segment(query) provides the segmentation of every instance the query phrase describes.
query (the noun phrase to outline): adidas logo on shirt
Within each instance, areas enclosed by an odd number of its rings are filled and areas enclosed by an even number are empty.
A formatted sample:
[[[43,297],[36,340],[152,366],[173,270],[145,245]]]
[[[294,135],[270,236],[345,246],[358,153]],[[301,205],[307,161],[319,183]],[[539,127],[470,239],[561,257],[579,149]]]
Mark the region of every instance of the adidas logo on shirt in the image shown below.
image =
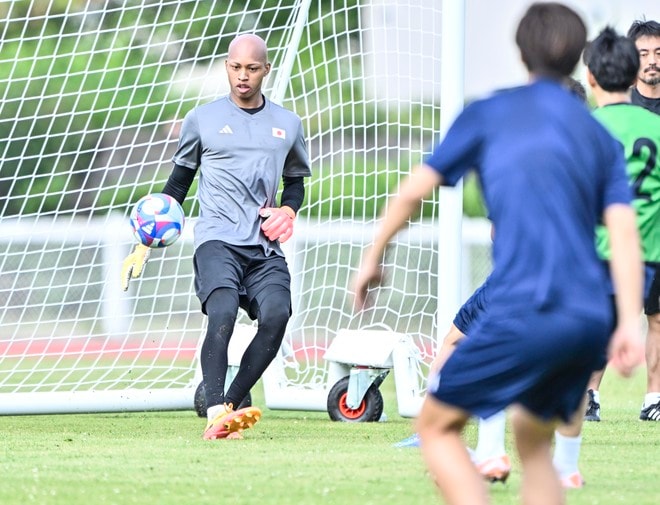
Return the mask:
[[[219,133],[222,134],[233,134],[233,132],[229,125],[225,125],[222,129],[219,130]]]

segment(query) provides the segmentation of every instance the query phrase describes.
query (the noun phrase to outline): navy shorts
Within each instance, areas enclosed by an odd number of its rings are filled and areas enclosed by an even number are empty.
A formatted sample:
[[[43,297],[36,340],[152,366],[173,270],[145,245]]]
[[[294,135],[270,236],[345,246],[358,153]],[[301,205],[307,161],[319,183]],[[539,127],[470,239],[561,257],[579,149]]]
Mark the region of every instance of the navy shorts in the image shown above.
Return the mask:
[[[654,274],[647,296],[645,300],[644,311],[645,315],[654,315],[660,313],[660,267],[655,265]]]
[[[505,313],[486,311],[484,317],[477,320],[468,337],[460,342],[437,376],[430,383],[428,392],[442,402],[457,407],[482,418],[487,418],[513,404],[520,404],[539,417],[546,420],[558,418],[568,421],[579,407],[592,371],[601,368],[612,329],[612,320],[605,312],[602,318],[588,317],[566,311],[549,311],[528,309]]]
[[[202,306],[202,312],[206,314],[206,302],[211,293],[217,288],[229,288],[237,290],[239,294],[240,306],[246,310],[250,318],[256,319],[255,302],[258,306],[261,298],[274,294],[274,296],[290,298],[290,290],[291,278],[285,258],[274,253],[267,256],[261,246],[237,246],[218,241],[208,241],[199,246],[195,252],[193,260],[195,275],[195,289]]]

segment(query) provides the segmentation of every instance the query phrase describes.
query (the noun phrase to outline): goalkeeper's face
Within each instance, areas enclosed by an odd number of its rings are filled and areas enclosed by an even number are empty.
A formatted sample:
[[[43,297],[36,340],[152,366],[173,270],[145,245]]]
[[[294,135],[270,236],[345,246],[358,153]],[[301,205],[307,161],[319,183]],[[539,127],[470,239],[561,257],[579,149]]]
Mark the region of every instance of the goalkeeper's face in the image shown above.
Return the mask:
[[[229,81],[232,97],[239,106],[249,108],[261,106],[261,90],[263,81],[270,70],[270,65],[267,61],[265,42],[258,37],[239,37],[230,44],[228,57],[225,63]]]

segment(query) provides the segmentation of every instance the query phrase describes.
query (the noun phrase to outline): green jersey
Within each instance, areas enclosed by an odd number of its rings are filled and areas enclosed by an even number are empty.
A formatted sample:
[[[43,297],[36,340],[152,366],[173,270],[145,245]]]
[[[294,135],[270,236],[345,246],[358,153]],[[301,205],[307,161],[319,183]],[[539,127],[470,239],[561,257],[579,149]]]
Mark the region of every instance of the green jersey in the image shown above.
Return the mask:
[[[623,144],[628,176],[633,193],[633,206],[636,210],[638,227],[642,244],[644,261],[648,263],[660,263],[660,116],[637,105],[623,103],[610,105],[596,109],[593,114],[609,131],[613,136]],[[599,226],[596,231],[596,237],[598,253],[604,259],[609,260],[611,255],[607,231],[604,226]]]

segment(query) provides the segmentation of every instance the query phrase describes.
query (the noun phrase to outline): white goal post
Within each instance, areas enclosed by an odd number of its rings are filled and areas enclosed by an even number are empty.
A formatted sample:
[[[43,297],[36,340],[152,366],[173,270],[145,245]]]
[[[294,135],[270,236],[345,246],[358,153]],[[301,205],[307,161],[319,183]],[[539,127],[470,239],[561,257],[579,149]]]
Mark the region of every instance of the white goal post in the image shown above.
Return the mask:
[[[340,329],[384,329],[409,335],[418,351],[418,381],[423,385],[431,358],[459,303],[489,271],[489,242],[486,222],[464,221],[461,241],[460,188],[435,195],[389,250],[386,259],[388,278],[370,310],[356,315],[350,305],[349,281],[381,210],[410,166],[422,160],[462,103],[463,1],[405,0],[230,0],[219,2],[160,0],[103,2],[30,0],[0,2],[0,272],[0,414],[19,414],[191,409],[199,380],[197,353],[206,323],[193,290],[191,233],[197,209],[194,185],[184,205],[188,220],[182,239],[166,249],[154,251],[143,275],[124,294],[119,285],[119,266],[134,244],[127,216],[139,197],[161,190],[169,174],[180,121],[189,109],[227,92],[224,62],[228,42],[238,33],[254,32],[266,39],[274,71],[266,85],[266,94],[303,117],[313,169],[293,240],[285,249],[292,273],[294,313],[281,352],[264,379],[268,407],[320,410],[329,368],[322,355]],[[238,323],[252,324],[244,314]]]

